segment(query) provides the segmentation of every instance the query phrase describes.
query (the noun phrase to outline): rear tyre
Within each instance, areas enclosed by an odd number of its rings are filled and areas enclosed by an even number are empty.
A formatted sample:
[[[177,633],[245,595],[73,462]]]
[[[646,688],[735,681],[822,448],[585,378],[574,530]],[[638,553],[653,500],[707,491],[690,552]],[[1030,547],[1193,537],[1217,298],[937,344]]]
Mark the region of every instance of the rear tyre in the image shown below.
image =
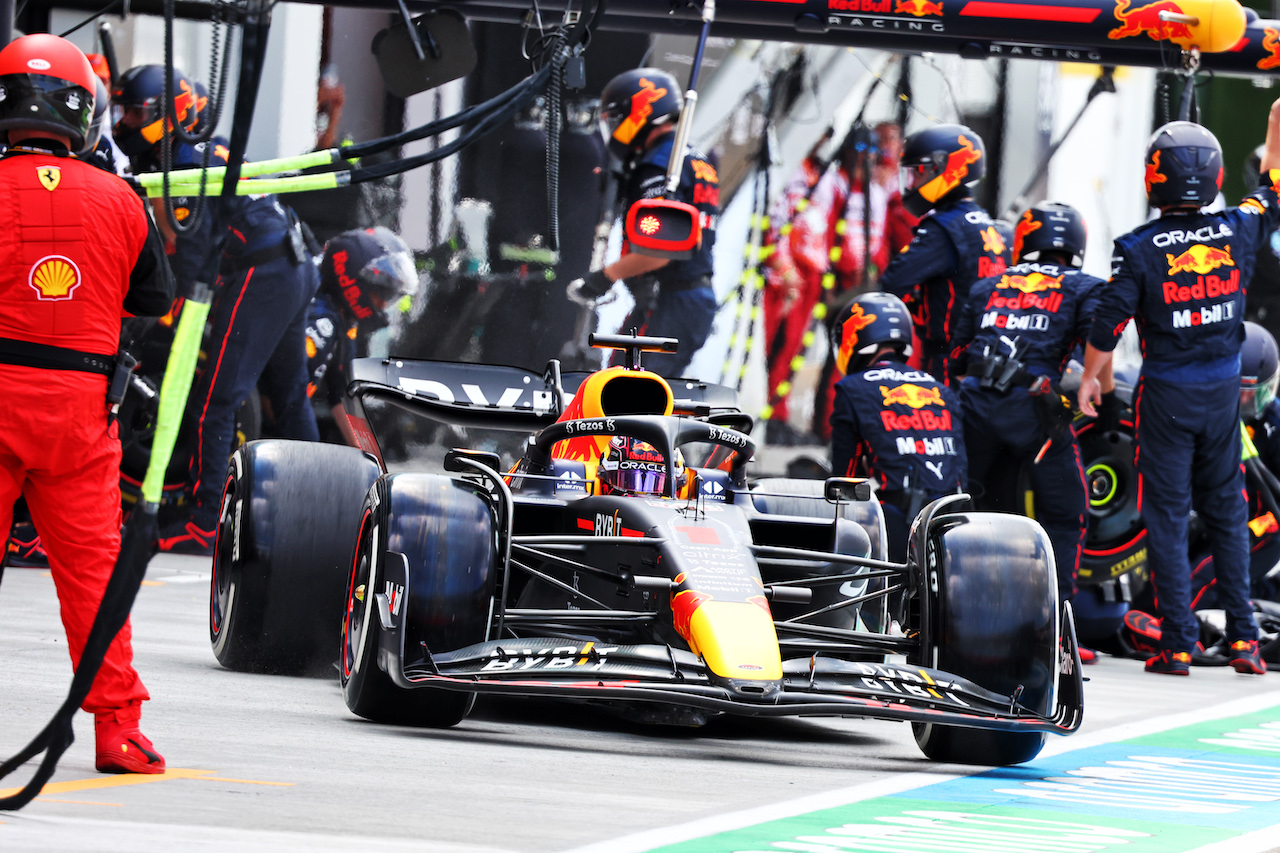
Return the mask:
[[[929,624],[923,627],[924,659],[916,662],[965,678],[984,688],[1010,696],[1021,686],[1020,704],[1046,717],[1054,706],[1057,684],[1059,613],[1055,572],[1050,541],[1038,523],[1019,516],[988,513],[964,513],[938,517],[929,532],[922,595],[929,596]],[[917,744],[930,759],[952,763],[999,766],[1025,762],[1037,756],[1046,740],[1043,732],[1010,732],[913,723]]]
[[[474,705],[475,693],[427,687],[403,689],[388,676],[388,668],[427,663],[424,648],[437,655],[487,640],[494,589],[495,526],[489,505],[468,483],[440,475],[400,474],[380,478],[365,503],[348,584],[342,635],[341,678],[346,705],[353,713],[375,722],[428,727],[451,727],[464,719]],[[389,559],[402,560],[409,575],[403,601],[404,660],[378,649],[384,631],[373,596],[385,586],[384,567]]]
[[[339,656],[338,631],[342,619],[343,593],[364,495],[381,472],[376,462],[356,448],[297,441],[272,440],[249,443],[235,452],[229,465],[215,547],[210,597],[210,636],[215,656],[223,666],[240,671],[302,674],[326,671]]]

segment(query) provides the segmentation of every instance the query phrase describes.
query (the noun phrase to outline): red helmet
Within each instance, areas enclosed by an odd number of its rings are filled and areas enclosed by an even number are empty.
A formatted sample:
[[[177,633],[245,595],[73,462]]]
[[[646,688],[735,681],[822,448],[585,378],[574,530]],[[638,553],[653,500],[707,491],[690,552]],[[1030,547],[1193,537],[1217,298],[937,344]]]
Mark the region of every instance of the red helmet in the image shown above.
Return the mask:
[[[662,452],[642,440],[627,436],[615,436],[602,456],[598,468],[598,475],[605,493],[665,495],[667,472],[666,459]],[[674,475],[676,483],[683,483],[685,475],[684,460],[680,451],[676,449]]]
[[[0,51],[0,132],[17,129],[44,131],[69,138],[73,152],[82,149],[91,123],[95,104],[95,75],[86,56],[71,41],[49,34],[35,34],[17,38]]]

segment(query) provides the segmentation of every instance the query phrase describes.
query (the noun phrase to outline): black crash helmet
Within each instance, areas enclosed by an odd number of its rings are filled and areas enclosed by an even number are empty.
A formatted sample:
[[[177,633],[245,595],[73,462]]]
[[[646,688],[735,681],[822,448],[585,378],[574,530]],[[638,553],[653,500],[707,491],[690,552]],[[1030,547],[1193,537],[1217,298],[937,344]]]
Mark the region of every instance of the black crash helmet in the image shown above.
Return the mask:
[[[836,366],[842,374],[858,371],[869,364],[882,346],[890,345],[905,357],[911,354],[912,318],[904,303],[896,295],[880,292],[866,292],[855,297],[836,316],[831,329],[831,345],[836,354]]]
[[[1201,125],[1186,121],[1173,121],[1157,129],[1149,141],[1146,151],[1144,181],[1150,206],[1160,208],[1173,207],[1200,208],[1213,202],[1222,186],[1224,170],[1221,146],[1215,136]]]
[[[904,207],[915,216],[922,216],[934,207],[969,196],[971,188],[983,178],[985,171],[985,149],[981,137],[965,125],[942,124],[913,133],[905,140],[899,166],[900,186]]]
[[[346,231],[331,238],[326,245],[320,268],[321,279],[320,290],[332,296],[345,311],[356,319],[363,331],[370,332],[387,326],[402,299],[416,293],[419,281],[411,250],[399,236],[385,227]]]

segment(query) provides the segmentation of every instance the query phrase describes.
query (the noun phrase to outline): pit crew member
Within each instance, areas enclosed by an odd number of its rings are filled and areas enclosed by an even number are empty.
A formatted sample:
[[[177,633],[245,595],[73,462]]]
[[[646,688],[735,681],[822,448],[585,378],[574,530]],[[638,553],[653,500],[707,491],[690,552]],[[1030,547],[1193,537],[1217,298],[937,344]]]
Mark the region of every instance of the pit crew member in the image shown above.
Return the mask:
[[[305,344],[310,379],[306,392],[311,398],[322,385],[325,389],[322,396],[328,403],[345,444],[359,446],[345,415],[343,403],[351,359],[364,354],[360,348],[368,335],[389,325],[391,316],[403,298],[416,293],[419,282],[411,250],[398,235],[383,226],[351,230],[332,237],[326,245],[320,268],[320,289],[310,305]]]
[[[184,291],[195,283],[216,281],[208,359],[190,400],[197,422],[189,476],[190,516],[174,521],[161,531],[161,550],[211,555],[227,461],[232,450],[236,412],[259,383],[281,437],[303,440],[319,440],[315,417],[306,392],[308,380],[305,340],[307,307],[318,286],[318,274],[295,216],[273,196],[223,198],[213,195],[204,200],[196,229],[174,236],[173,268]],[[112,95],[123,114],[115,129],[116,142],[133,160],[135,172],[160,168],[163,142],[160,105],[163,95],[164,67],[149,64],[125,71]],[[176,168],[226,165],[228,153],[225,141],[215,137],[197,147],[174,142],[172,162]],[[173,115],[190,131],[199,119],[198,92],[190,80],[175,70]],[[198,199],[180,199],[175,202],[175,217],[180,221],[197,215]]]
[[[1280,99],[1271,108],[1261,166],[1265,184],[1234,207],[1219,213],[1200,212],[1217,196],[1223,176],[1221,147],[1210,131],[1190,122],[1172,122],[1156,130],[1147,146],[1145,180],[1149,204],[1160,209],[1162,216],[1115,240],[1111,281],[1103,290],[1086,349],[1079,401],[1083,413],[1091,416],[1100,397],[1099,375],[1107,364],[1125,325],[1133,316],[1141,336],[1144,360],[1135,400],[1142,515],[1148,531],[1151,573],[1163,626],[1159,654],[1147,660],[1146,671],[1187,676],[1199,628],[1191,609],[1187,524],[1193,497],[1208,531],[1222,605],[1226,612],[1230,663],[1239,673],[1264,673],[1249,599],[1249,548],[1240,433],[1240,353],[1245,296],[1257,253],[1280,221]]]
[[[570,283],[570,293],[580,299],[595,299],[607,292],[616,280],[625,280],[635,297],[635,307],[622,326],[639,334],[678,338],[679,352],[649,354],[645,368],[668,377],[681,376],[708,337],[717,306],[712,283],[712,258],[719,207],[718,175],[715,167],[700,151],[686,145],[683,169],[674,199],[693,205],[700,212],[702,241],[689,259],[673,260],[634,253],[624,244],[621,258]],[[618,75],[604,87],[601,97],[602,117],[610,129],[607,148],[621,164],[620,193],[624,212],[641,199],[663,197],[668,164],[673,152],[675,126],[684,103],[676,78],[657,68],[639,68]]]
[[[1025,211],[1014,228],[1012,253],[1014,265],[1000,274],[974,283],[964,308],[957,313],[953,336],[952,376],[960,385],[969,478],[981,495],[991,483],[989,475],[1009,462],[1028,466],[1038,500],[1035,515],[1051,538],[1057,570],[1060,600],[1072,599],[1087,527],[1087,495],[1080,453],[1070,422],[1071,412],[1056,387],[1072,351],[1088,336],[1102,281],[1080,271],[1086,244],[1086,225],[1078,212],[1066,204],[1046,202]],[[1108,406],[1118,406],[1109,374]],[[1040,383],[1034,396],[1030,390],[1042,376],[1049,381]]]
[[[1008,263],[1008,248],[989,217],[972,199],[972,189],[985,174],[985,152],[981,137],[963,125],[938,125],[909,135],[904,144],[899,170],[903,205],[909,213],[922,218],[907,249],[892,259],[880,279],[881,289],[913,304],[915,329],[923,351],[917,357],[922,367],[944,383],[948,381],[946,366],[954,312],[960,307],[974,281],[1002,273]]]
[[[900,299],[890,294],[870,292],[858,295],[835,317],[831,345],[836,352],[836,367],[844,377],[837,383],[831,420],[833,473],[840,476],[866,476],[875,481],[884,511],[891,559],[905,562],[908,529],[920,506],[940,496],[966,489],[967,466],[959,401],[953,391],[928,373],[905,364],[911,348],[911,315]]]
[[[0,409],[0,527],[8,531],[14,501],[23,494],[48,555],[72,662],[76,668],[119,553],[121,520],[119,480],[121,449],[107,400],[109,378],[114,374],[123,312],[155,316],[168,310],[174,287],[159,237],[142,202],[123,181],[71,155],[84,150],[95,103],[95,77],[87,59],[73,44],[54,35],[24,35],[0,50],[0,132],[9,146],[0,162],[0,215],[7,224],[0,228],[0,382],[9,403]],[[139,729],[141,703],[150,697],[132,664],[131,629],[127,621],[112,642],[82,708],[95,716],[96,768],[104,772],[163,773],[165,761]]]

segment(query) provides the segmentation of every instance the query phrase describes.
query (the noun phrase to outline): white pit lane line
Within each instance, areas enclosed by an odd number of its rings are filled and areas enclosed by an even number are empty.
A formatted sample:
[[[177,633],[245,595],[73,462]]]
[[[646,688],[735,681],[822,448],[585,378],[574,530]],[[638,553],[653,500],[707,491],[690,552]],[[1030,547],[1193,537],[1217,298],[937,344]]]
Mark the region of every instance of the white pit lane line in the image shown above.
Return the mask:
[[[563,853],[636,853],[744,828],[771,821],[795,817],[824,809],[834,808],[980,774],[993,768],[976,767],[967,772],[953,773],[923,772],[907,773],[893,778],[729,813],[673,826],[656,829],[570,849]],[[1280,689],[1210,707],[1119,725],[1096,732],[1049,739],[1038,758],[1045,758],[1215,720],[1260,712],[1280,705]],[[1196,853],[1273,853],[1280,850],[1280,824],[1200,848]]]

